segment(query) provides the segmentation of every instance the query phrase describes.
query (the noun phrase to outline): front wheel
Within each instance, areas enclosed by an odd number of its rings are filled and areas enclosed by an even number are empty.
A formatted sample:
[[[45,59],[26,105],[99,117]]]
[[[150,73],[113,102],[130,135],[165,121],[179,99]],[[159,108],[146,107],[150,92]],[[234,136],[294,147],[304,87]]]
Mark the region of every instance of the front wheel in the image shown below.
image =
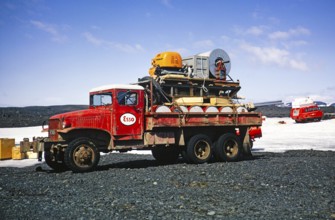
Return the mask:
[[[221,136],[220,136],[215,145],[215,152],[214,154],[216,158],[220,161],[224,161],[231,162],[236,161],[239,159],[241,152],[241,147],[242,145],[240,140],[238,136],[232,133],[228,133]]]
[[[74,172],[86,172],[91,171],[96,167],[98,163],[100,158],[100,154],[97,148],[94,143],[90,139],[86,138],[78,138],[71,142],[65,150],[64,161],[68,168],[72,170]]]

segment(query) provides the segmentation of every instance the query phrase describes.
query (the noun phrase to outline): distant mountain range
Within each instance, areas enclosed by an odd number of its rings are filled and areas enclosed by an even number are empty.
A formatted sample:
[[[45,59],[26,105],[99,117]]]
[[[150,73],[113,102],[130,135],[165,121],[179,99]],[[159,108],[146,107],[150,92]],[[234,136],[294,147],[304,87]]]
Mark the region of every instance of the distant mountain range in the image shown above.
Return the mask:
[[[50,116],[66,112],[87,109],[89,105],[61,105],[57,106],[40,106],[18,107],[0,107],[0,128],[19,127],[38,126],[42,126],[43,121],[48,120]]]
[[[41,106],[19,107],[0,107],[0,128],[23,127],[38,126],[42,126],[43,121],[48,120],[51,116],[62,113],[72,111],[86,109],[89,107],[86,105],[61,105],[57,106]],[[290,113],[290,107],[265,106],[257,107],[257,112],[262,112],[262,116],[273,117],[289,117]],[[322,111],[329,113],[335,113],[335,107],[322,107]]]

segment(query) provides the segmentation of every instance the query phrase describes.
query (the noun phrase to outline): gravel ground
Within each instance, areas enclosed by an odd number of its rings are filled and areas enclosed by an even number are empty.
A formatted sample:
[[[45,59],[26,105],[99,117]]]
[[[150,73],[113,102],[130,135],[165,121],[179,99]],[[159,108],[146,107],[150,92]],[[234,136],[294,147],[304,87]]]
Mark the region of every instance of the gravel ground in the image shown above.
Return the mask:
[[[89,173],[74,173],[70,171],[59,173],[53,172],[45,164],[22,168],[0,168],[0,213],[1,219],[223,219],[335,219],[335,152],[309,151],[291,151],[284,153],[254,153],[254,157],[233,163],[211,163],[199,165],[186,164],[182,161],[176,164],[168,165],[158,165],[151,155],[121,154],[110,154],[102,157],[97,170]]]

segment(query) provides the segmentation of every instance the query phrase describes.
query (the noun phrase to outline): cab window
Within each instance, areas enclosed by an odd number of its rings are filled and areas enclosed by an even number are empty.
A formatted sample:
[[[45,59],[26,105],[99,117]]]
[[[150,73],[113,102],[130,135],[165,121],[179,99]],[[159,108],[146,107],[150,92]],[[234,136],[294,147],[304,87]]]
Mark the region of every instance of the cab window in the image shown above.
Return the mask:
[[[137,105],[138,103],[138,96],[136,92],[125,91],[122,91],[118,92],[118,94],[117,98],[119,105]]]
[[[102,93],[100,94],[95,94],[90,96],[90,105],[93,106],[100,106],[111,105],[112,103],[112,93]]]

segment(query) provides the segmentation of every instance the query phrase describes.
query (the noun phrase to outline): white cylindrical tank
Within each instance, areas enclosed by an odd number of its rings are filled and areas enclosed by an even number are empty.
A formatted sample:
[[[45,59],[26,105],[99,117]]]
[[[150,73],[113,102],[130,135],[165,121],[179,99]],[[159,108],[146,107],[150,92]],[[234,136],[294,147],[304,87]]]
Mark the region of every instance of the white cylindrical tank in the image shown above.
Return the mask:
[[[188,111],[187,107],[183,106],[177,106],[179,107],[175,107],[171,108],[174,109],[171,111],[175,112],[179,112],[182,111],[183,113],[187,113]]]
[[[238,114],[239,113],[244,112],[248,112],[248,111],[245,107],[241,106],[240,105],[237,109]]]
[[[205,112],[219,112],[218,108],[213,106],[210,106],[206,108]]]
[[[233,109],[231,107],[227,106],[221,108],[220,112],[228,113],[233,112]]]
[[[160,106],[157,107],[155,112],[171,112],[170,108],[166,106],[162,106],[164,105]]]
[[[203,109],[199,106],[192,106],[191,108],[190,106],[189,112],[203,112]]]

